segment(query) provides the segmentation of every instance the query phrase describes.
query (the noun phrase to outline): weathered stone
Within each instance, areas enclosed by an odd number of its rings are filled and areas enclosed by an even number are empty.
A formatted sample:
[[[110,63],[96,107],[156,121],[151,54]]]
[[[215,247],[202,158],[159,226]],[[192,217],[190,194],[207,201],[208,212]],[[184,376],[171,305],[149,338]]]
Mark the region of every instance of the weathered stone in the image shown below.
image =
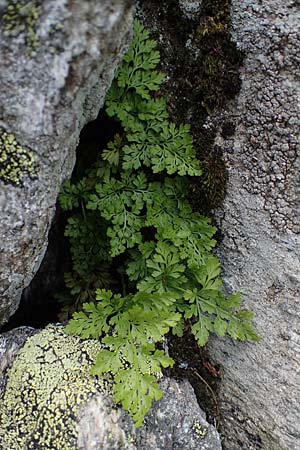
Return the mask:
[[[8,374],[5,390],[0,407],[0,448],[9,450],[13,448],[17,450],[34,449],[59,449],[70,450],[76,448],[77,436],[75,417],[80,407],[94,395],[110,391],[106,383],[91,376],[89,370],[100,348],[99,342],[90,340],[82,341],[76,337],[67,336],[61,327],[50,326],[43,331],[28,339],[23,347],[19,352]]]
[[[210,349],[216,360],[223,365],[223,380],[220,397],[224,420],[225,450],[300,450],[300,342],[299,319],[300,271],[300,153],[296,146],[299,139],[299,74],[299,53],[297,47],[300,36],[300,14],[298,2],[274,0],[263,2],[259,0],[232,0],[233,37],[246,56],[242,73],[243,83],[236,107],[232,112],[237,121],[236,134],[232,143],[232,150],[225,154],[229,173],[228,194],[224,205],[217,215],[224,238],[219,253],[222,262],[224,283],[228,292],[241,291],[247,307],[253,310],[261,340],[257,345],[233,343],[228,340],[213,340]],[[230,140],[226,144],[230,148]]]
[[[35,333],[36,331],[35,329],[28,327],[20,327],[19,329],[13,330],[2,335],[0,335],[0,400],[5,390],[7,368],[10,368],[17,354],[26,341],[28,337]]]
[[[32,333],[32,329],[15,330],[0,336],[0,349],[5,347],[10,355],[10,369],[3,368],[2,377],[7,377],[7,382],[2,387],[0,409],[0,448],[4,450],[48,450],[114,450],[154,450],[171,448],[175,450],[221,450],[220,438],[214,427],[206,422],[205,415],[199,407],[192,388],[188,382],[180,382],[170,379],[162,380],[161,385],[164,395],[163,399],[155,403],[152,410],[146,417],[144,426],[139,429],[135,428],[131,419],[127,413],[119,408],[114,407],[110,392],[111,388],[110,381],[98,379],[90,375],[90,368],[101,346],[97,340],[82,340],[78,337],[65,335],[63,326],[51,325],[26,340],[26,334]],[[25,344],[13,358],[11,354],[14,332],[16,337],[16,346],[25,338]],[[9,357],[2,351],[2,356],[6,361]]]
[[[54,0],[46,1],[8,0],[0,5],[1,22],[0,39],[0,143],[0,268],[0,326],[17,309],[22,290],[28,285],[40,265],[47,243],[47,236],[61,182],[70,176],[75,160],[75,150],[81,128],[88,122],[96,118],[117,66],[130,41],[132,16],[132,0],[73,0]]]
[[[183,14],[187,19],[197,19],[201,11],[202,1],[203,0],[179,0],[179,7]]]
[[[163,397],[160,401],[155,403],[145,419],[145,424],[141,429],[137,430],[132,427],[130,433],[134,438],[137,450],[152,450],[172,448],[174,450],[221,450],[221,443],[219,435],[213,426],[208,424],[205,418],[205,414],[199,407],[192,387],[187,381],[179,382],[168,378],[162,381],[160,385],[163,391]]]
[[[193,389],[188,382],[178,382],[172,379],[166,379],[160,383],[164,397],[159,402],[155,402],[151,410],[145,419],[145,424],[140,429],[136,429],[126,413],[119,411],[108,412],[104,399],[98,396],[87,403],[81,413],[81,419],[79,423],[78,448],[82,450],[92,450],[105,449],[110,450],[116,448],[134,450],[160,450],[171,448],[175,450],[221,450],[221,443],[219,435],[213,426],[208,424],[205,419],[205,415],[198,405]]]

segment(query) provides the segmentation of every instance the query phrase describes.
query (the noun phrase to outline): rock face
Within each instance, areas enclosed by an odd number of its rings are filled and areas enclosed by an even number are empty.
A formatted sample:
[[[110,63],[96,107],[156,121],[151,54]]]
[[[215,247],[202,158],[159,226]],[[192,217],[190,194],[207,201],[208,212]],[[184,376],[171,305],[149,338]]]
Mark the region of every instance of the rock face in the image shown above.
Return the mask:
[[[20,349],[24,344],[28,338],[30,336],[36,332],[36,330],[30,327],[21,327],[17,329],[6,333],[0,336],[0,400],[4,391],[6,383],[6,378],[7,370],[11,367],[16,356]]]
[[[239,344],[219,339],[211,343],[210,349],[216,360],[222,364],[224,377],[221,392],[221,398],[225,424],[225,450],[300,450],[300,311],[299,306],[300,280],[300,154],[296,147],[299,133],[299,57],[298,52],[300,15],[299,2],[275,0],[264,2],[257,0],[232,0],[233,38],[246,55],[242,74],[243,82],[237,106],[233,113],[237,120],[236,134],[233,141],[224,142],[229,173],[228,195],[223,208],[217,215],[224,238],[219,253],[224,271],[223,278],[228,291],[241,291],[247,306],[254,311],[261,340],[258,345]]]
[[[34,330],[27,328],[18,329],[0,336],[0,354],[4,361],[9,361],[0,372],[0,401],[0,447],[4,450],[37,450],[41,448],[55,450],[113,450],[154,450],[171,448],[175,450],[221,450],[220,438],[214,427],[206,422],[204,413],[199,408],[192,387],[186,382],[177,382],[171,379],[165,379],[160,383],[165,397],[156,403],[146,418],[144,426],[137,430],[127,413],[113,406],[110,391],[110,382],[92,377],[89,370],[101,346],[97,341],[85,340],[64,334],[64,327],[51,325],[31,336]],[[22,341],[25,345],[19,350]],[[12,367],[7,371],[8,365]]]
[[[28,285],[38,268],[47,244],[47,236],[53,215],[57,196],[62,181],[70,176],[75,160],[75,150],[81,128],[88,122],[95,119],[112,80],[115,69],[130,42],[132,15],[132,0],[74,0],[26,1],[7,0],[0,2],[1,27],[0,34],[0,219],[0,327],[18,307],[22,290]]]

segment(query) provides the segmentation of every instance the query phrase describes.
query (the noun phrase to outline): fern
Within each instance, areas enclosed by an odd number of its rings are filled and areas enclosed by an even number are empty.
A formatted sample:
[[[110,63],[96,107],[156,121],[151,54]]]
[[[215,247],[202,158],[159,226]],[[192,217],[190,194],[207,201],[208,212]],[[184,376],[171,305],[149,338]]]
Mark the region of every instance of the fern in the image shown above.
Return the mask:
[[[165,77],[155,70],[160,60],[155,41],[149,38],[149,32],[136,20],[132,45],[124,59],[106,99],[106,113],[119,121],[123,131],[110,142],[95,165],[88,171],[84,179],[74,184],[67,181],[60,196],[61,205],[65,210],[73,212],[69,219],[65,234],[70,239],[73,272],[66,274],[66,284],[78,307],[67,327],[67,332],[87,338],[101,339],[102,347],[92,371],[97,376],[112,375],[115,401],[123,405],[139,427],[153,402],[162,396],[157,380],[162,376],[162,369],[173,364],[173,360],[159,347],[169,330],[182,337],[186,320],[190,321],[192,333],[200,346],[205,345],[211,332],[223,336],[227,334],[234,339],[254,341],[258,339],[253,326],[251,312],[242,309],[239,293],[225,298],[220,277],[220,263],[211,253],[216,243],[213,237],[216,230],[209,219],[192,210],[187,198],[187,175],[200,176],[201,168],[196,156],[188,125],[176,125],[169,121],[165,98],[152,98],[152,92],[159,89]],[[122,264],[118,269],[118,282],[115,295],[109,288],[109,271],[116,271],[116,263]]]
[[[150,408],[153,400],[158,400],[162,394],[157,384],[157,377],[161,375],[161,367],[166,368],[175,362],[161,350],[156,349],[155,343],[163,341],[164,336],[170,328],[175,326],[180,318],[179,313],[169,313],[169,308],[176,300],[168,294],[164,295],[140,293],[123,298],[119,295],[113,295],[111,291],[97,290],[96,294],[97,304],[89,303],[83,305],[83,310],[74,314],[74,318],[69,323],[67,327],[68,332],[79,335],[85,338],[93,338],[102,337],[102,343],[106,348],[99,352],[95,365],[92,371],[94,375],[101,375],[108,372],[114,376],[114,393],[115,401],[121,403],[123,407],[129,411],[138,426],[142,424],[143,418]],[[106,333],[105,337],[101,336]]]

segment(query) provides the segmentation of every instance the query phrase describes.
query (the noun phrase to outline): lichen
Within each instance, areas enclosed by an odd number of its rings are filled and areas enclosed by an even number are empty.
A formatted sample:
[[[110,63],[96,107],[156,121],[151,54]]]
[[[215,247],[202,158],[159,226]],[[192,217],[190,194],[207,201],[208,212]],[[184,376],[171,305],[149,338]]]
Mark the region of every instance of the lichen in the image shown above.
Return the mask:
[[[204,428],[199,422],[195,422],[193,425],[192,429],[198,437],[200,439],[204,439],[206,436],[208,432],[207,428]]]
[[[80,405],[84,403],[97,393],[107,393],[109,389],[109,382],[102,380],[98,380],[90,375],[90,369],[100,348],[98,341],[84,340],[74,336],[69,336],[64,333],[64,328],[51,325],[41,332],[29,338],[18,354],[13,366],[9,371],[5,393],[0,408],[0,447],[4,449],[25,450],[41,449],[46,450],[75,450],[77,446],[76,420]]]
[[[25,0],[9,0],[7,9],[3,17],[4,36],[11,37],[17,37],[24,32],[25,39],[26,51],[27,56],[33,56],[39,44],[39,42],[36,31],[37,24],[40,14],[40,7],[37,0],[33,0],[29,1]]]
[[[18,186],[22,185],[22,181],[27,174],[30,178],[34,178],[36,174],[34,163],[33,153],[19,144],[12,133],[11,135],[5,131],[0,129],[0,179],[6,183],[10,183]]]

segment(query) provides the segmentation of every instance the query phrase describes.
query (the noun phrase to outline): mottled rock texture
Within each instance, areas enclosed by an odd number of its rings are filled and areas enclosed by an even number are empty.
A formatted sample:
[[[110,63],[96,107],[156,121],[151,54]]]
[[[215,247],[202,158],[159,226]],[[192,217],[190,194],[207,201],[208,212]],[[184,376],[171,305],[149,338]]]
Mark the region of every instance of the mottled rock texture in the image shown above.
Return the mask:
[[[159,449],[188,450],[221,450],[220,438],[214,427],[206,422],[204,413],[200,410],[192,388],[189,383],[166,379],[161,382],[164,395],[163,399],[155,404],[145,420],[145,425],[137,430],[127,413],[114,406],[110,394],[110,380],[101,380],[91,376],[89,370],[101,346],[96,340],[85,340],[64,334],[64,327],[51,325],[30,337],[34,330],[27,328],[18,329],[0,336],[0,353],[4,360],[9,361],[0,373],[5,383],[0,384],[0,449],[5,450],[114,450],[155,450]],[[21,340],[24,346],[13,354],[11,349],[20,347]]]
[[[179,0],[179,7],[183,14],[187,19],[194,19],[198,16],[201,11],[202,0]]]
[[[222,210],[217,212],[221,230],[224,236],[219,253],[224,268],[223,277],[227,291],[241,291],[247,306],[254,311],[261,340],[258,345],[247,345],[217,340],[212,342],[210,349],[216,360],[223,365],[223,380],[220,397],[224,421],[225,450],[300,450],[300,309],[299,304],[300,286],[300,153],[296,146],[299,136],[299,66],[300,6],[298,1],[286,0],[232,0],[232,20],[233,38],[245,53],[244,66],[242,70],[242,86],[236,107],[232,112],[232,117],[236,119],[236,133],[233,139],[220,143],[226,148],[225,156],[229,173],[228,194]]]
[[[36,332],[36,330],[30,327],[19,327],[18,329],[10,331],[0,336],[0,400],[3,395],[5,388],[7,377],[7,370],[11,367],[14,360],[17,354],[28,338],[30,336]]]
[[[7,133],[1,141],[0,170],[0,218],[0,326],[17,309],[22,290],[28,285],[40,265],[47,243],[47,236],[53,215],[57,196],[62,181],[70,176],[75,160],[75,150],[81,128],[96,117],[113,77],[115,69],[130,42],[132,15],[132,0],[58,0],[28,1],[2,0],[0,7],[0,134]],[[19,149],[20,156],[14,157],[13,172],[9,175],[9,162],[4,155],[3,145],[9,138],[15,148]],[[33,155],[36,177],[30,180],[31,168],[23,173],[17,167],[24,159],[27,164]],[[12,151],[10,146],[4,154],[11,155]]]

